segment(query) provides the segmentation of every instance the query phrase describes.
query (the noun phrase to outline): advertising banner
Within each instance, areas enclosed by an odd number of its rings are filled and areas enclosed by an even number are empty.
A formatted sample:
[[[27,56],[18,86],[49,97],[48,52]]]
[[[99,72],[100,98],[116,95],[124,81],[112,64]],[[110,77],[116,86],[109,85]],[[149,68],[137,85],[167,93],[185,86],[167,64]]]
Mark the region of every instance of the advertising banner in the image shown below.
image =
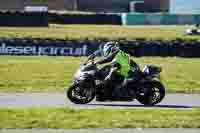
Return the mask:
[[[59,56],[86,56],[92,53],[96,50],[97,50],[99,46],[97,43],[91,47],[90,48],[91,42],[84,43],[82,42],[61,41],[43,41],[39,42],[29,41],[21,41],[17,40],[13,41],[9,40],[0,40],[0,55],[40,55]]]
[[[0,39],[0,55],[21,55],[48,56],[87,56],[98,50],[104,46],[101,44],[105,44],[106,40],[95,40],[91,41],[87,40],[79,41],[74,40],[70,41],[66,40],[43,40],[37,39],[33,40],[15,39]],[[169,56],[186,57],[200,57],[200,42],[198,41],[194,41],[190,42],[178,40],[173,40],[169,41],[165,40],[139,40],[127,41],[123,40],[125,41],[119,41],[119,48],[132,56],[138,57],[147,56],[158,56],[165,57]]]

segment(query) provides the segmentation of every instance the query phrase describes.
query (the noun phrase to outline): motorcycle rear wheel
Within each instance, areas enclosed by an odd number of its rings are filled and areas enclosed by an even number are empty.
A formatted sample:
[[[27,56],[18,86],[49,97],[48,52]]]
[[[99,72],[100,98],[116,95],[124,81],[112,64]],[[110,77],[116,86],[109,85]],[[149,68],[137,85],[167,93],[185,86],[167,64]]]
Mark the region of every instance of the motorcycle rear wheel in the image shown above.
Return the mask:
[[[165,95],[165,88],[163,84],[161,82],[157,81],[152,81],[144,83],[142,87],[144,88],[140,89],[145,93],[141,94],[143,93],[137,93],[136,98],[140,103],[146,105],[151,106],[159,103],[164,99]]]

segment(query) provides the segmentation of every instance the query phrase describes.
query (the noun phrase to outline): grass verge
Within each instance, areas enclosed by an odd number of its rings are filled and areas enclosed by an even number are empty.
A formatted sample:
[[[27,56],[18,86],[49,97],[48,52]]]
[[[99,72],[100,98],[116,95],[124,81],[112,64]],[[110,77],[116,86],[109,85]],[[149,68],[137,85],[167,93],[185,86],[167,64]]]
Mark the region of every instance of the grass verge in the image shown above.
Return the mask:
[[[138,109],[130,110],[132,109],[120,110],[101,109],[89,110],[77,110],[62,108],[39,108],[17,109],[10,109],[0,108],[0,128],[10,129],[11,128],[29,129],[32,128],[67,128],[65,129],[72,128],[134,128],[138,127],[145,128],[200,128],[200,109],[180,110],[174,110],[170,109],[162,110],[156,110],[150,109],[146,110]]]
[[[194,40],[199,40],[200,36],[187,36],[182,33],[189,27],[187,26],[124,26],[102,25],[50,25],[50,27],[48,28],[27,28],[19,27],[21,28],[1,27],[0,30],[0,37],[13,38],[41,38],[62,39],[94,39],[108,39],[110,40],[125,39],[129,40],[137,38],[156,39],[162,39],[169,40],[179,38],[187,40],[196,39]]]
[[[73,75],[76,70],[81,62],[85,58],[75,57],[56,57],[40,56],[42,57],[34,56],[0,56],[0,92],[37,92],[56,91],[60,91],[60,92],[64,91],[66,87],[70,85],[72,81]],[[200,76],[198,72],[200,67],[200,60],[197,58],[193,59],[181,58],[175,58],[169,57],[171,58],[149,57],[145,57],[141,58],[132,58],[143,67],[146,64],[153,64],[161,66],[163,68],[163,72],[161,73],[162,79],[166,87],[168,92],[174,92],[195,93],[200,93]]]

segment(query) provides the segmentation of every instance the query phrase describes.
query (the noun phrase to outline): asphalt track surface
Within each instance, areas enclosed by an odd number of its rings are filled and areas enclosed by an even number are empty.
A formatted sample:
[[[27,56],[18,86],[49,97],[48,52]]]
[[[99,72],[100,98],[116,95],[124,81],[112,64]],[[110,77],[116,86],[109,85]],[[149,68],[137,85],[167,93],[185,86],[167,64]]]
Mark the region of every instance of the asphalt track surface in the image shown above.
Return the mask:
[[[94,101],[88,104],[84,105],[76,105],[71,103],[67,98],[65,94],[66,93],[0,93],[0,107],[18,107],[16,108],[23,107],[69,107],[83,109],[105,108],[170,108],[183,109],[200,107],[200,94],[169,94],[165,96],[164,100],[160,103],[156,105],[151,107],[142,105],[136,100],[132,102],[98,102]]]

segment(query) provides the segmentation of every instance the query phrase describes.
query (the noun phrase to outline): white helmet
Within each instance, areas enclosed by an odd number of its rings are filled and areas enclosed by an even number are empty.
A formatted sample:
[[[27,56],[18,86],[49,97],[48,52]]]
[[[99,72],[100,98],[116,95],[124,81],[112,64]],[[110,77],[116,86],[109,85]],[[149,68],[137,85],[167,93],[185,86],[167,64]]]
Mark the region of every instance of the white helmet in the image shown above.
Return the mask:
[[[103,49],[103,55],[106,56],[107,56],[112,52],[113,48],[117,47],[115,46],[116,44],[116,42],[108,42],[104,44]]]

